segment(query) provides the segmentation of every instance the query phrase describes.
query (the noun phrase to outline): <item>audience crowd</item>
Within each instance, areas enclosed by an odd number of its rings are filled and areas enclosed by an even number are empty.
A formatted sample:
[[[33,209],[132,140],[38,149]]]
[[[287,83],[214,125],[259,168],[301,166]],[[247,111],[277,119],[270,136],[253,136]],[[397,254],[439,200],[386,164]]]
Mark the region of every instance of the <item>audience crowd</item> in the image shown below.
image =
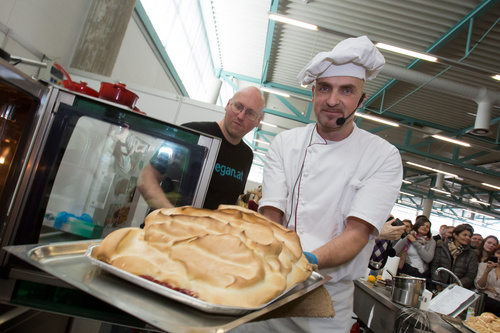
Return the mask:
[[[386,248],[390,250],[382,254],[380,249],[381,236],[377,240],[369,267],[373,270],[374,260],[379,260],[383,267],[388,256],[398,256],[400,260],[399,268],[397,273],[426,279],[427,289],[437,293],[452,284],[459,284],[465,288],[486,294],[484,310],[500,316],[500,267],[498,263],[500,256],[500,247],[498,238],[493,235],[484,236],[474,232],[474,228],[470,224],[464,223],[453,226],[441,225],[438,234],[433,236],[431,232],[431,221],[424,215],[418,215],[414,223],[407,219],[402,221],[407,229],[403,238],[391,242]]]

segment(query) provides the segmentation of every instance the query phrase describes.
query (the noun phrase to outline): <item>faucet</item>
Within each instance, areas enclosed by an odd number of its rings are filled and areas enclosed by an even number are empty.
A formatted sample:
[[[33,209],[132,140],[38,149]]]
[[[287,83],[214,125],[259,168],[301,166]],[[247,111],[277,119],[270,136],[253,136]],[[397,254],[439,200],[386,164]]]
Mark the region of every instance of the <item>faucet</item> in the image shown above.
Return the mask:
[[[443,267],[440,267],[436,269],[435,273],[437,276],[439,272],[443,270],[447,272],[456,279],[457,282],[460,287],[464,287],[463,286],[460,280],[453,272],[448,269]]]

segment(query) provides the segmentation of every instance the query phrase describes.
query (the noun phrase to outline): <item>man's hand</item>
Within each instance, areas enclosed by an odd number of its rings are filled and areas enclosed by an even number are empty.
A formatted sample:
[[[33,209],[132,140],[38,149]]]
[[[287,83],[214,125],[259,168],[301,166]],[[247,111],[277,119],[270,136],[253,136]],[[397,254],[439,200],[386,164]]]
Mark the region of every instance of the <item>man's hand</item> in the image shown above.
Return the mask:
[[[394,219],[385,223],[385,224],[378,238],[378,239],[393,240],[398,240],[402,237],[401,236],[405,230],[405,225],[399,226],[392,226],[392,222],[396,221]]]
[[[160,185],[160,183],[163,177],[160,172],[155,169],[151,164],[147,164],[144,168],[140,175],[138,182],[138,188],[140,192],[146,201],[149,206],[155,209],[162,208],[172,208],[174,207],[166,197]]]

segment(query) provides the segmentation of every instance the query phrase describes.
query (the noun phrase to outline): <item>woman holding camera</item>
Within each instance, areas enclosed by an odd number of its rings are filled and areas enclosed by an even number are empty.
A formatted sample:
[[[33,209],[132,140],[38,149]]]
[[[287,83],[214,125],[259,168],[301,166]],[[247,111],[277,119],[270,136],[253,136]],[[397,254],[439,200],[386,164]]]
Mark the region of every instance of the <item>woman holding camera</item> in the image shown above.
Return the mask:
[[[500,257],[500,245],[498,245],[492,249],[491,254],[488,261],[479,264],[478,273],[475,281],[475,285],[478,290],[484,292],[487,296],[485,303],[484,311],[493,313],[498,316],[500,316],[500,266],[497,261]]]
[[[480,263],[487,262],[490,256],[490,253],[492,253],[492,249],[499,244],[498,238],[492,235],[488,235],[490,236],[485,237],[477,249],[478,253],[478,259]]]
[[[431,223],[426,216],[418,216],[410,233],[404,238],[398,241],[394,246],[396,253],[400,253],[400,264],[398,272],[416,277],[426,278],[430,277],[428,265],[433,260],[436,243],[432,236],[430,231],[431,227]]]

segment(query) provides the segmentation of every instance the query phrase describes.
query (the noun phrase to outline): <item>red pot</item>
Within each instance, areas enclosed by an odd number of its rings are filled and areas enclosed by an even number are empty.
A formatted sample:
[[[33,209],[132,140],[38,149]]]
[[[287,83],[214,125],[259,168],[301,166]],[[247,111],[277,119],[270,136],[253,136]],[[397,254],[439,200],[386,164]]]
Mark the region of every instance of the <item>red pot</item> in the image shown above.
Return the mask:
[[[99,97],[106,100],[115,102],[129,107],[134,109],[136,103],[139,97],[134,93],[127,89],[125,84],[121,83],[110,83],[102,82],[99,92]]]
[[[64,87],[72,91],[73,91],[85,94],[91,96],[95,97],[99,97],[99,93],[95,90],[87,86],[87,83],[83,81],[80,81],[80,83],[68,80],[64,80],[62,83]]]
[[[70,76],[64,68],[60,65],[56,63],[54,63],[54,67],[55,67],[61,71],[66,78],[66,80],[62,80],[62,86],[69,90],[81,93],[95,97],[99,97],[99,93],[95,90],[89,87],[88,87],[86,82],[82,81],[79,83],[72,81],[71,77]]]

